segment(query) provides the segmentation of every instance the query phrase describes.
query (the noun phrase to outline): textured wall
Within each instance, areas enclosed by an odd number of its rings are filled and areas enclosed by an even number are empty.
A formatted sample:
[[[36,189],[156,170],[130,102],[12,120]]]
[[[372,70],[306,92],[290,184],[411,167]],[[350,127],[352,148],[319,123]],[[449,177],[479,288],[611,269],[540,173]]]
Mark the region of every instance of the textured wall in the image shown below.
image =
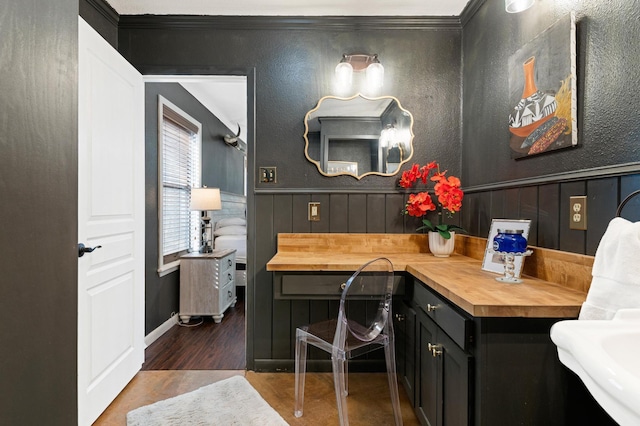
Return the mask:
[[[617,206],[627,194],[640,187],[637,173],[640,166],[632,164],[626,169],[603,174],[597,169],[640,161],[640,111],[628,97],[640,83],[638,60],[640,49],[640,6],[639,1],[622,1],[610,2],[588,1],[538,2],[530,10],[514,15],[505,13],[503,0],[487,0],[463,30],[463,94],[462,174],[464,185],[471,187],[482,185],[490,187],[467,192],[463,210],[463,224],[472,235],[487,236],[492,218],[506,217],[532,219],[531,243],[543,247],[593,255],[610,219],[614,217]],[[507,116],[510,112],[507,69],[509,58],[514,52],[572,10],[576,11],[577,31],[578,147],[517,160],[511,159]],[[569,230],[569,197],[573,195],[586,195],[588,199],[587,231]],[[630,202],[623,215],[631,220],[639,220],[640,197]]]
[[[77,132],[78,2],[73,0],[46,2],[34,0],[5,0],[0,9],[0,151],[0,219],[0,261],[2,272],[0,279],[0,304],[2,312],[0,327],[0,425],[77,425],[77,208]]]
[[[333,69],[341,53],[356,51],[378,52],[386,70],[384,93],[398,97],[415,118],[416,161],[437,160],[453,174],[461,174],[464,187],[470,187],[463,207],[462,222],[472,235],[486,236],[491,219],[498,216],[533,219],[532,244],[581,253],[593,253],[618,201],[637,183],[637,175],[600,177],[587,171],[579,179],[575,176],[513,186],[507,182],[640,161],[638,109],[627,97],[640,81],[637,60],[639,50],[637,1],[599,2],[595,1],[539,2],[532,9],[517,15],[505,14],[503,0],[486,0],[461,30],[458,24],[437,28],[411,27],[409,19],[401,30],[394,19],[371,22],[360,18],[287,19],[215,18],[200,21],[194,18],[125,17],[121,21],[118,44],[123,55],[144,73],[215,73],[255,69],[255,151],[249,150],[250,170],[256,175],[259,165],[278,167],[278,184],[272,185],[249,181],[250,264],[256,295],[249,287],[249,363],[285,356],[288,350],[281,326],[288,330],[306,317],[285,302],[271,300],[273,282],[264,265],[274,253],[277,232],[411,232],[414,226],[398,217],[402,199],[395,189],[396,179],[371,176],[358,181],[350,177],[325,178],[303,157],[302,118],[321,96],[331,93]],[[508,56],[572,9],[578,12],[578,88],[580,147],[517,161],[510,159],[506,121],[509,112],[507,70]],[[590,202],[589,232],[568,230],[568,196],[588,194]],[[306,220],[306,201],[320,201],[328,220],[310,224]],[[489,190],[478,186],[494,184]]]
[[[506,14],[503,0],[487,0],[463,30],[463,85],[464,89],[462,151],[463,183],[472,186],[503,181],[640,161],[640,113],[636,102],[631,99],[640,82],[640,36],[640,4],[637,0],[613,1],[588,0],[574,1],[539,1],[530,9],[519,14]],[[508,61],[512,54],[571,10],[575,10],[577,19],[578,129],[579,147],[515,161],[511,159],[509,146],[508,115],[512,106],[509,102]]]
[[[223,124],[178,83],[145,83],[145,126],[146,188],[145,213],[146,217],[145,232],[146,261],[145,286],[145,331],[147,335],[166,320],[172,312],[178,312],[179,296],[179,271],[173,272],[162,277],[158,276],[158,141],[158,94],[163,96],[202,124],[202,184],[211,187],[217,187],[226,193],[244,194],[244,157],[238,150],[225,144],[221,136],[231,131]]]
[[[306,224],[308,230],[324,230],[328,225],[329,214],[352,218],[350,232],[384,231],[386,222],[394,224],[385,232],[396,232],[404,227],[401,212],[402,197],[396,189],[396,179],[368,176],[359,181],[351,177],[324,178],[304,156],[304,115],[324,96],[332,93],[334,68],[343,53],[356,51],[378,53],[385,67],[385,85],[383,94],[396,96],[414,116],[415,161],[438,160],[453,173],[459,173],[461,92],[460,29],[456,19],[440,21],[422,20],[411,30],[412,20],[376,20],[372,26],[369,20],[321,18],[311,20],[280,18],[189,18],[137,17],[121,17],[119,48],[122,54],[144,74],[246,74],[249,70],[249,149],[248,210],[249,226],[248,267],[250,284],[247,292],[249,369],[253,364],[253,346],[257,346],[260,358],[271,352],[272,323],[279,323],[271,314],[272,278],[265,270],[265,264],[275,252],[274,227],[265,225],[289,217],[296,223]],[[306,220],[306,205],[285,214],[279,203],[277,213],[271,204],[253,199],[255,189],[258,193],[276,191],[286,200],[299,191],[354,191],[350,202],[340,195],[329,205],[329,194],[313,197],[322,202],[324,221],[312,225]],[[277,166],[278,182],[272,185],[257,182],[258,166]],[[155,291],[155,297],[168,301],[177,284],[167,284],[166,290]],[[147,329],[161,323],[162,316],[147,319]],[[333,220],[333,230],[343,229],[346,222]],[[252,132],[252,110],[255,104],[255,132]],[[392,197],[396,202],[385,205],[385,197]],[[370,213],[362,212],[363,199]],[[254,322],[260,329],[254,334]]]
[[[314,107],[321,97],[332,93],[334,70],[343,53],[358,51],[377,53],[385,68],[385,84],[382,94],[396,96],[404,107],[413,114],[417,160],[437,159],[453,172],[459,172],[460,110],[461,84],[460,31],[452,18],[448,27],[430,28],[425,24],[417,29],[385,28],[384,18],[374,30],[369,26],[359,27],[355,18],[349,26],[328,18],[318,18],[307,25],[299,25],[277,18],[250,19],[233,17],[200,21],[193,17],[189,29],[171,22],[165,24],[161,17],[122,17],[118,49],[135,66],[144,73],[152,72],[211,73],[255,67],[256,80],[255,165],[276,166],[278,170],[278,183],[274,185],[255,183],[257,189],[311,188],[334,189],[394,189],[396,180],[372,176],[359,181],[349,177],[325,178],[304,158],[303,121],[305,113]]]

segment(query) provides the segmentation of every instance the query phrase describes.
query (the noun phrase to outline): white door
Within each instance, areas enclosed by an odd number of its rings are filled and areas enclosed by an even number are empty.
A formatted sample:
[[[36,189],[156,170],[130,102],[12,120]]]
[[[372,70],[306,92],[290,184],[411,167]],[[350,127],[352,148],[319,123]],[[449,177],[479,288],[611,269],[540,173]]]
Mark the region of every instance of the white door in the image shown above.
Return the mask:
[[[79,92],[78,117],[79,121],[78,174],[78,241],[91,248],[102,246],[78,258],[78,411],[80,425],[90,425],[102,412],[140,369],[144,359],[144,119],[144,87],[141,75],[83,20],[79,18]]]

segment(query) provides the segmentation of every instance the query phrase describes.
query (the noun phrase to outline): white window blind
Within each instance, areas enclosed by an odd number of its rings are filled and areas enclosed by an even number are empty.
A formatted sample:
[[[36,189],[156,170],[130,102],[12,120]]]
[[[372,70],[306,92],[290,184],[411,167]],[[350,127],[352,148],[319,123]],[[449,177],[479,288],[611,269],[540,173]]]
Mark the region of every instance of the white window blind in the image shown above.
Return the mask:
[[[179,257],[188,252],[190,248],[197,248],[200,244],[200,236],[199,212],[190,211],[189,206],[191,187],[201,187],[201,125],[164,98],[159,97],[159,203],[160,247],[159,272],[167,273],[177,268]]]

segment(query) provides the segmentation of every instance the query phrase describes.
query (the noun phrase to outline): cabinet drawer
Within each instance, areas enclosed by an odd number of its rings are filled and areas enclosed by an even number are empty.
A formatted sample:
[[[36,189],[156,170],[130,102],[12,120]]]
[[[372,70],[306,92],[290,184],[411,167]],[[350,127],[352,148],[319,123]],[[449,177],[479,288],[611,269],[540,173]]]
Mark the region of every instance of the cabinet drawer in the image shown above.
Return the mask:
[[[276,299],[320,299],[325,300],[336,299],[340,299],[342,292],[341,285],[349,279],[352,274],[329,273],[275,273],[274,278],[274,295]],[[404,277],[399,275],[394,275],[394,294],[404,294]]]
[[[447,300],[427,287],[416,279],[414,291],[414,300],[417,307],[427,315],[454,340],[456,344],[466,351],[471,340],[472,328],[473,322],[471,318],[461,313]]]
[[[225,287],[228,283],[233,281],[234,280],[235,272],[233,269],[227,269],[222,272],[219,273],[218,284],[220,288]]]
[[[232,254],[220,259],[219,260],[219,265],[220,271],[225,272],[229,270],[232,272],[235,270],[234,263],[235,254]]]

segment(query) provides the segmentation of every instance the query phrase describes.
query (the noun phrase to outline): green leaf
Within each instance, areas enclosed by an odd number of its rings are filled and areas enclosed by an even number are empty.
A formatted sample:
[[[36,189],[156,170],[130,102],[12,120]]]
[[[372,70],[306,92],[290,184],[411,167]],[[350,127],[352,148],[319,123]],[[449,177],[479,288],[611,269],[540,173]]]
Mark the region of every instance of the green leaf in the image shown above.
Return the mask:
[[[451,235],[449,231],[447,230],[443,230],[438,227],[438,233],[445,239],[450,239],[451,237]]]
[[[450,225],[444,224],[440,224],[436,226],[436,228],[439,232],[441,231],[445,232],[449,230],[450,229]]]
[[[431,231],[435,231],[434,225],[433,225],[431,221],[427,219],[423,219],[422,221],[424,225],[421,229],[427,229]]]
[[[449,230],[458,230],[463,232],[467,232],[462,227],[455,225],[449,225]]]

